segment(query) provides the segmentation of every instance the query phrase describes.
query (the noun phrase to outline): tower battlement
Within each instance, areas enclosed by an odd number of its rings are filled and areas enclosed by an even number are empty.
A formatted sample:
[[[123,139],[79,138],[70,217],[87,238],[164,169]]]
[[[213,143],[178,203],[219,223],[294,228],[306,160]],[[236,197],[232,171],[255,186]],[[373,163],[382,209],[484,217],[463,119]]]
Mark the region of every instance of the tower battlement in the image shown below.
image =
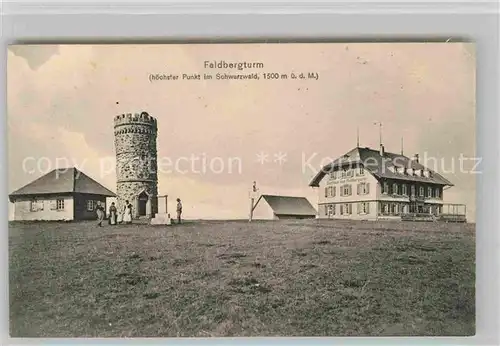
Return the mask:
[[[153,117],[146,112],[139,113],[134,114],[130,113],[122,114],[115,116],[114,121],[114,127],[125,125],[144,125],[152,127],[156,129],[157,127],[157,119]]]

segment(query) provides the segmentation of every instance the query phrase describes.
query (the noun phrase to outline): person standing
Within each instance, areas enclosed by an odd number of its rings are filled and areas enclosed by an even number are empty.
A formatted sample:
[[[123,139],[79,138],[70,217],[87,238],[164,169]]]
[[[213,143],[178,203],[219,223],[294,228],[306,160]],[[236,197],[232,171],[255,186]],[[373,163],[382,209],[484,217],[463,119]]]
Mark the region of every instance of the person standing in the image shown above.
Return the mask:
[[[102,206],[100,201],[97,201],[96,210],[98,225],[100,227],[102,227],[102,223],[104,219],[105,211],[104,207]]]
[[[114,202],[112,202],[110,207],[109,210],[109,224],[112,225],[116,225],[117,223],[117,209]]]
[[[180,199],[178,197],[177,200],[177,209],[176,207],[177,215],[177,223],[180,224],[181,222],[182,208],[182,204]]]
[[[123,222],[128,224],[132,223],[132,205],[130,204],[128,200],[126,200],[123,212]]]

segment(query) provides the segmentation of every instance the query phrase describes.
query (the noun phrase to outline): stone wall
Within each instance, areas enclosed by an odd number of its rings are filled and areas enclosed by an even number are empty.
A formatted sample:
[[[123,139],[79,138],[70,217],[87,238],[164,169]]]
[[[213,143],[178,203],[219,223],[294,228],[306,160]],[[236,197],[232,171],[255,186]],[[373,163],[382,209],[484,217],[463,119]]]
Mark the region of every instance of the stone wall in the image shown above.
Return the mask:
[[[152,199],[152,209],[155,213],[157,209],[158,182],[157,161],[157,123],[155,119],[144,112],[136,115],[128,114],[115,117],[115,139],[116,161],[117,187],[117,207],[119,211],[123,210],[126,199],[135,207],[134,202],[136,197],[144,190]],[[138,210],[133,210],[134,215]]]

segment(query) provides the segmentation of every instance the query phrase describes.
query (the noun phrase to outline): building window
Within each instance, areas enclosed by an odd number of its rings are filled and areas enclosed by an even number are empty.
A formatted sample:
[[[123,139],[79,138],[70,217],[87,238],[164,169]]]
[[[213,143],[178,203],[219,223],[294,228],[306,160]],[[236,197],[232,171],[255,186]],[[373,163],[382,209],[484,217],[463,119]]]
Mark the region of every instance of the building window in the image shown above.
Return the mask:
[[[408,185],[404,184],[402,186],[402,195],[407,196],[408,192],[407,190],[407,186]]]
[[[94,211],[96,204],[97,203],[93,200],[88,200],[87,203],[87,211]]]
[[[346,170],[342,170],[341,175],[342,178],[345,178],[346,176]]]
[[[345,213],[346,214],[350,214],[348,215],[352,214],[352,204],[348,203],[346,203],[344,207]]]
[[[382,185],[382,193],[386,194],[389,193],[389,184],[386,182],[385,181]]]
[[[419,189],[419,196],[422,197],[424,196],[424,187],[421,186]]]
[[[415,196],[415,185],[411,185],[411,196]]]
[[[357,190],[358,195],[365,195],[369,193],[369,183],[359,183],[357,187],[358,191]]]
[[[64,210],[64,199],[57,199],[57,210]]]
[[[392,186],[392,194],[398,194],[398,184],[396,183],[395,182]]]
[[[351,195],[351,186],[347,184],[345,185],[343,185],[341,189],[342,196],[347,196]]]
[[[430,197],[434,197],[433,195],[433,191],[431,187],[428,187],[427,190],[427,196]]]
[[[344,214],[344,210],[343,205],[339,205],[339,214],[342,215]]]
[[[363,174],[364,176],[364,168],[363,167],[359,167],[358,175],[362,176]]]
[[[354,173],[355,172],[351,169],[347,171],[347,177],[353,177]]]
[[[325,198],[329,197],[328,196],[328,187],[325,187]]]
[[[336,215],[335,214],[335,205],[331,204],[329,206],[328,204],[327,212],[328,216]]]
[[[362,202],[358,204],[358,214],[368,214],[369,212],[369,203],[367,202]]]
[[[435,191],[435,196],[436,198],[440,198],[441,197],[440,194],[440,188],[436,188]]]
[[[30,211],[32,212],[43,211],[44,209],[44,201],[42,200],[33,199],[31,202],[30,207]]]

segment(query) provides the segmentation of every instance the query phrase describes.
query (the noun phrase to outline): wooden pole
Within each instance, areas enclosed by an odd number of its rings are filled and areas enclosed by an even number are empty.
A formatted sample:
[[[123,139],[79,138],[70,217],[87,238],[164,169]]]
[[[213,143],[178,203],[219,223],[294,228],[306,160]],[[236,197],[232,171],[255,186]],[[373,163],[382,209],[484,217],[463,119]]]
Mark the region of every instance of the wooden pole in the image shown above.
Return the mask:
[[[251,222],[253,218],[253,209],[254,203],[254,199],[253,196],[250,200],[250,207],[249,222]]]

